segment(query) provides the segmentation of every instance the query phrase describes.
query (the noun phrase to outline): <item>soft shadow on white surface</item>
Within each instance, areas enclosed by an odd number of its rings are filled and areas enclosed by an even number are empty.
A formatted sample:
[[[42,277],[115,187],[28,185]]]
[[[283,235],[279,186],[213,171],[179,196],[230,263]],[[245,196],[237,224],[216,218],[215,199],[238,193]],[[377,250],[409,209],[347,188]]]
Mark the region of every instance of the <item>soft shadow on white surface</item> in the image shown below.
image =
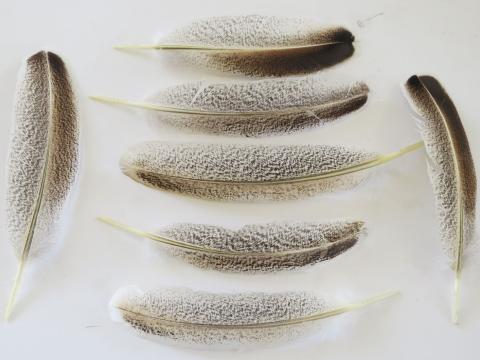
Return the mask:
[[[275,1],[246,0],[237,2],[215,1],[90,1],[72,2],[45,0],[40,2],[1,1],[0,37],[3,51],[0,60],[0,170],[0,200],[4,204],[5,164],[17,69],[25,57],[44,47],[57,52],[65,59],[75,82],[80,108],[84,154],[79,196],[64,243],[56,256],[28,271],[12,323],[0,323],[0,359],[50,358],[91,359],[161,359],[288,359],[294,358],[362,359],[475,359],[480,327],[478,257],[470,261],[462,280],[461,324],[457,328],[449,322],[453,275],[440,248],[431,187],[426,173],[423,149],[374,170],[369,181],[353,191],[290,202],[253,204],[221,203],[193,199],[144,188],[121,174],[117,160],[130,145],[147,140],[203,141],[261,143],[337,143],[378,151],[393,151],[420,139],[399,87],[413,72],[436,74],[456,103],[463,120],[477,165],[480,157],[477,93],[479,48],[478,1],[347,1],[321,2],[317,0]],[[219,79],[221,75],[181,66],[154,54],[121,53],[111,49],[111,44],[152,42],[156,36],[190,20],[213,15],[254,14],[310,16],[325,24],[338,23],[347,26],[356,36],[356,51],[351,59],[327,71],[328,76],[341,75],[342,79],[365,80],[372,91],[365,107],[332,126],[285,136],[257,139],[237,139],[183,134],[169,128],[162,132],[152,130],[142,113],[88,101],[87,95],[100,94],[139,99],[163,87],[187,81]],[[388,289],[401,289],[402,296],[344,316],[345,326],[332,340],[319,341],[318,335],[292,344],[251,352],[220,353],[190,351],[164,346],[136,337],[132,330],[110,321],[107,306],[116,289],[131,283],[144,288],[173,285],[218,291],[309,290],[354,300]],[[95,220],[97,215],[107,215],[149,231],[172,222],[202,222],[235,227],[245,224],[276,220],[361,219],[367,222],[369,235],[352,250],[331,261],[298,272],[253,276],[199,270],[180,261],[148,252],[147,240],[124,234]],[[6,240],[0,242],[0,307],[4,306],[17,264]],[[358,26],[357,22],[380,12],[384,13]]]

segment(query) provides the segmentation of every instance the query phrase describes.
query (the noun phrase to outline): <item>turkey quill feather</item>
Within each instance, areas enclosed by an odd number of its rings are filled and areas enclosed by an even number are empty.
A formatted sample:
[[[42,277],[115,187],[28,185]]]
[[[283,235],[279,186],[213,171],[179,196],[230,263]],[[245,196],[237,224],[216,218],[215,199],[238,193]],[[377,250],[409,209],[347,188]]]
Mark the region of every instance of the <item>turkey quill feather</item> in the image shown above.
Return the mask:
[[[114,48],[122,50],[143,50],[147,49],[172,51],[179,52],[186,62],[217,70],[238,72],[250,75],[265,76],[275,76],[307,73],[319,70],[343,61],[352,55],[354,50],[352,44],[355,38],[350,31],[341,27],[321,27],[315,22],[303,19],[268,16],[248,15],[250,16],[236,16],[214,17],[194,22],[162,38],[161,43],[149,45],[119,45]]]
[[[452,262],[455,273],[454,296],[452,315],[454,323],[458,323],[459,295],[459,283],[464,251],[473,239],[476,201],[476,175],[467,137],[458,113],[453,102],[439,82],[431,76],[414,76],[409,78],[405,86],[407,97],[417,116],[417,120],[429,159],[428,168],[436,199],[436,206],[441,228],[441,234],[442,242],[447,254]]]
[[[390,291],[356,303],[335,307],[329,306],[323,298],[315,294],[307,292],[255,293],[243,293],[217,294],[180,288],[167,288],[157,291],[144,292],[131,286],[117,291],[111,302],[112,318],[117,321],[124,322],[144,336],[167,343],[210,348],[215,347],[226,348],[265,345],[293,340],[299,336],[308,334],[319,327],[318,321],[364,307],[371,304],[391,297],[399,293]]]
[[[201,224],[180,223],[163,228],[155,233],[146,232],[127,226],[107,217],[100,217],[99,220],[115,227],[152,240],[163,245],[169,245],[169,253],[195,266],[202,268],[230,272],[271,272],[302,267],[333,258],[353,247],[364,233],[364,223],[359,221],[309,222],[283,222],[247,225],[236,231],[217,226]]]
[[[345,86],[332,87],[317,77],[305,77],[301,78],[277,79],[215,83],[196,82],[183,84],[167,88],[154,95],[146,103],[99,96],[90,97],[101,102],[131,106],[151,110],[155,121],[160,121],[184,129],[216,134],[255,136],[282,134],[328,123],[335,119],[360,108],[367,102],[368,88],[363,82],[355,83]]]
[[[74,96],[68,73],[62,60],[57,55],[50,52],[41,51],[27,59],[23,72],[20,77],[17,92],[14,123],[8,161],[7,210],[7,225],[11,243],[19,260],[19,266],[5,314],[6,320],[10,316],[26,263],[29,258],[36,258],[49,251],[55,241],[56,234],[60,228],[60,219],[71,189],[75,181],[78,165],[78,127]]]
[[[382,155],[349,149],[339,146],[311,145],[242,145],[220,144],[180,144],[161,142],[146,142],[132,148],[122,157],[120,164],[123,172],[134,180],[153,188],[171,191],[207,199],[236,200],[281,200],[294,199],[313,195],[320,192],[329,192],[351,188],[363,181],[367,175],[365,170],[382,164],[421,147],[421,142],[406,147],[394,153]]]

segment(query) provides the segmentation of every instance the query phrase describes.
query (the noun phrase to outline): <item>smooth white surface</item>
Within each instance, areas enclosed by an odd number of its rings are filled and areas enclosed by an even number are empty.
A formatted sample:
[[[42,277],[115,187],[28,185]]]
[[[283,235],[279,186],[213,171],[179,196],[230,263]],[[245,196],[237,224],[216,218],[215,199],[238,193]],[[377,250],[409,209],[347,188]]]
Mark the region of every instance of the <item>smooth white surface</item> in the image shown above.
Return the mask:
[[[469,261],[462,280],[461,326],[456,327],[450,323],[452,276],[439,245],[431,187],[426,172],[423,150],[413,153],[377,170],[368,183],[351,192],[282,203],[244,204],[208,202],[150,190],[121,175],[117,161],[127,146],[145,140],[160,139],[194,141],[198,140],[238,142],[247,140],[185,135],[172,130],[161,133],[152,130],[139,112],[98,104],[87,99],[88,94],[109,95],[139,100],[159,88],[184,81],[211,78],[203,72],[164,61],[162,55],[121,53],[110,49],[116,43],[144,43],[188,20],[214,15],[261,14],[313,17],[322,23],[344,23],[357,37],[355,54],[349,61],[318,75],[366,80],[372,91],[367,106],[334,126],[287,136],[259,139],[259,143],[340,143],[389,152],[419,139],[409,108],[401,95],[400,85],[413,73],[429,73],[438,76],[456,103],[463,120],[477,166],[480,160],[480,128],[478,117],[480,6],[478,0],[462,1],[321,1],[317,0],[167,1],[154,0],[120,1],[0,1],[0,172],[1,204],[4,199],[4,171],[17,71],[23,59],[41,49],[53,50],[64,58],[74,79],[78,95],[82,127],[83,167],[77,203],[64,244],[55,257],[27,271],[12,323],[0,323],[0,359],[293,359],[477,359],[480,322],[478,261]],[[250,352],[199,352],[164,346],[138,338],[130,329],[110,321],[107,305],[116,288],[131,284],[146,288],[168,284],[217,291],[262,290],[313,290],[352,301],[387,289],[400,289],[404,295],[353,314],[344,315],[337,337],[321,340],[319,336],[279,347]],[[191,221],[233,226],[275,220],[304,220],[346,217],[367,220],[370,235],[349,252],[336,259],[301,272],[262,276],[231,275],[202,271],[181,262],[152,254],[144,240],[129,236],[96,221],[96,215],[108,215],[149,231],[170,222]],[[17,265],[3,230],[0,246],[0,306],[3,310]],[[360,27],[357,22],[381,13]]]

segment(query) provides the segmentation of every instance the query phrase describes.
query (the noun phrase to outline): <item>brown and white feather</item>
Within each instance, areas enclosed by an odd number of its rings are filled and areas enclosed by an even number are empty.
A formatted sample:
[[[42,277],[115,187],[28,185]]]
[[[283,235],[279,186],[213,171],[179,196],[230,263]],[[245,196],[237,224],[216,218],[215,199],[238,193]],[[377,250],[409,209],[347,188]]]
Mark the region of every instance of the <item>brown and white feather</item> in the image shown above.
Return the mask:
[[[123,172],[134,180],[153,188],[167,190],[202,198],[228,200],[285,200],[310,196],[320,192],[329,192],[350,188],[362,182],[368,176],[368,171],[356,172],[343,175],[311,180],[298,180],[309,176],[323,174],[378,159],[376,154],[362,151],[350,150],[341,146],[305,145],[244,145],[193,143],[180,144],[163,142],[146,142],[131,148],[122,158],[120,163]]]
[[[308,128],[325,125],[342,116],[358,109],[366,103],[368,96],[368,87],[362,82],[346,85],[332,86],[317,77],[305,77],[301,78],[273,79],[250,81],[234,81],[218,83],[195,82],[174,86],[161,91],[147,100],[150,103],[162,107],[204,111],[204,114],[188,114],[158,111],[151,112],[153,120],[161,122],[190,131],[239,136],[262,136],[276,134],[286,134]]]
[[[275,76],[301,74],[314,72],[336,64],[350,57],[354,51],[353,45],[354,37],[351,32],[340,26],[321,26],[316,22],[308,19],[253,15],[233,16],[213,17],[195,21],[159,38],[156,44],[150,45],[120,45],[116,49],[148,49],[167,50],[173,52],[186,62],[192,64],[216,70],[233,72],[256,76]]]
[[[75,100],[68,73],[63,62],[59,56],[50,52],[40,51],[27,59],[23,71],[20,76],[17,91],[14,119],[7,168],[8,173],[6,202],[7,218],[7,226],[10,241],[21,264],[17,276],[16,287],[27,258],[34,258],[50,251],[58,238],[58,232],[61,227],[63,212],[76,178],[78,167],[78,141],[79,133]]]
[[[423,138],[428,156],[428,167],[435,194],[437,210],[440,221],[442,241],[446,252],[452,262],[456,261],[460,235],[465,249],[473,239],[475,217],[476,197],[476,178],[474,164],[466,134],[454,104],[446,92],[437,80],[430,76],[411,76],[406,85],[408,98],[417,115],[417,122]],[[462,217],[463,223],[459,224]],[[461,227],[463,232],[459,233]]]

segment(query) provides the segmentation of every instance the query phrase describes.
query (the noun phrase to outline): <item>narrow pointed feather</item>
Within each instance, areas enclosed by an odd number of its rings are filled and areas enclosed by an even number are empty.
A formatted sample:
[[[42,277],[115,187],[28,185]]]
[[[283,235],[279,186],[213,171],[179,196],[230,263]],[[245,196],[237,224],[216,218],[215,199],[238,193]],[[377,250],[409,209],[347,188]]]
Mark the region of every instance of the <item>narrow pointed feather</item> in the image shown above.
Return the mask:
[[[132,287],[118,290],[111,302],[114,320],[125,322],[145,337],[173,344],[208,347],[242,347],[256,345],[264,345],[289,341],[322,328],[321,320],[348,312],[388,298],[399,293],[395,292],[387,292],[359,302],[338,307],[329,306],[324,299],[314,294],[305,292],[215,294],[179,288],[166,288],[158,291],[144,292]]]
[[[260,76],[274,76],[310,73],[338,63],[346,59],[352,55],[354,50],[352,44],[354,38],[351,32],[344,28],[336,26],[328,27],[321,27],[318,23],[305,19],[250,15],[248,16],[234,16],[214,17],[193,22],[160,39],[159,43],[148,45],[124,45],[116,46],[117,49],[130,50],[154,49],[174,52],[187,62],[192,64],[223,71],[228,71]]]
[[[464,250],[468,247],[473,239],[476,201],[476,175],[467,137],[458,113],[453,102],[439,82],[431,76],[417,76],[413,75],[406,84],[407,97],[416,113],[421,134],[424,140],[429,161],[428,167],[435,194],[438,217],[440,222],[442,243],[447,254],[453,265],[456,274],[455,277],[453,315],[454,322],[458,321],[458,288]]]
[[[7,226],[11,243],[19,260],[19,267],[5,315],[6,319],[10,315],[21,280],[23,271],[28,259],[40,257],[50,251],[57,238],[65,205],[75,180],[78,166],[78,127],[74,96],[67,71],[63,62],[58,56],[50,52],[41,51],[26,60],[24,70],[20,77],[17,92],[14,121],[8,159],[7,201]]]
[[[279,79],[214,83],[195,82],[175,86],[162,90],[145,102],[126,101],[112,98],[93,96],[92,99],[108,103],[132,106],[150,110],[154,121],[171,125],[188,131],[239,136],[259,136],[287,133],[326,124],[361,107],[367,102],[368,88],[363,82],[333,87],[317,77],[305,77],[303,78]]]
[[[420,147],[421,143],[411,145],[394,153],[383,155],[348,149],[341,146],[307,145],[280,145],[274,146],[258,145],[200,144],[180,144],[160,142],[147,142],[131,148],[122,158],[120,163],[123,172],[134,180],[153,188],[177,192],[201,198],[229,200],[282,200],[299,198],[313,195],[320,192],[329,192],[348,189],[357,185],[367,177],[366,169],[379,165]]]
[[[336,257],[355,245],[359,239],[365,232],[363,222],[355,221],[315,222],[283,222],[247,225],[237,230],[232,230],[217,226],[201,224],[181,223],[165,227],[155,233],[150,233],[135,229],[102,216],[99,220],[116,227],[152,240],[162,245],[161,250],[167,245],[169,253],[197,267],[229,272],[271,272],[297,268],[310,265]]]

